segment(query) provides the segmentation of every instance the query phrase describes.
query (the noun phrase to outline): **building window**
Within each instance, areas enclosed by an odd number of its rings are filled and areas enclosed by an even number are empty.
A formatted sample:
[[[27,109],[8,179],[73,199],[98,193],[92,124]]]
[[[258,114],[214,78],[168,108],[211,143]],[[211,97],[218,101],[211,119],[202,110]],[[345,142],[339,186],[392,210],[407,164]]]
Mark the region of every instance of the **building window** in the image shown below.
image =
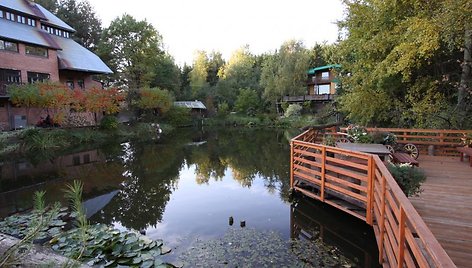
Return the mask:
[[[89,154],[85,154],[84,156],[83,154],[83,162],[84,164],[89,163],[90,163],[90,155]]]
[[[36,21],[34,19],[28,18],[27,20],[27,24],[34,27],[36,26]]]
[[[80,165],[80,155],[75,155],[77,156],[73,156],[73,165],[76,166]]]
[[[4,16],[4,11],[2,10],[0,10],[0,18],[3,18]]]
[[[26,45],[25,48],[26,54],[31,55],[44,57],[48,57],[48,52],[47,48],[40,47],[36,46],[32,46]]]
[[[4,69],[0,69],[0,83],[9,84],[17,84],[21,83],[21,71],[17,70]]]
[[[0,50],[5,50],[14,52],[18,52],[18,44],[16,43],[3,40],[0,40]]]
[[[321,74],[321,78],[324,79],[329,79],[329,72],[322,72]]]
[[[46,73],[45,73],[27,72],[28,82],[29,83],[42,82],[46,81],[50,79],[50,75]]]
[[[14,14],[10,13],[11,12],[6,12],[6,19],[9,20],[14,21],[15,19],[14,18]]]
[[[328,84],[324,85],[318,85],[317,88],[317,94],[330,94],[330,85]]]
[[[71,79],[70,79],[66,81],[66,86],[70,88],[72,91],[74,88],[74,81]]]
[[[79,79],[77,82],[78,87],[83,90],[85,89],[84,79],[83,81],[83,79]]]

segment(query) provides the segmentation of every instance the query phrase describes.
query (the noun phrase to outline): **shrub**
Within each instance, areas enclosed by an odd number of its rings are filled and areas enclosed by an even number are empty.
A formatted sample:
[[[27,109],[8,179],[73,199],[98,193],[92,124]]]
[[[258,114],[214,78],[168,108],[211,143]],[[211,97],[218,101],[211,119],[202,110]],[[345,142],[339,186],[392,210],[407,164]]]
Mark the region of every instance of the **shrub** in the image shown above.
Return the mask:
[[[171,108],[165,116],[164,119],[166,122],[174,126],[183,126],[191,124],[191,118],[190,109],[183,107],[176,106],[172,106]]]
[[[259,99],[257,92],[255,90],[247,89],[241,89],[239,94],[235,103],[235,107],[236,111],[241,113],[245,113],[250,116],[253,116],[258,107],[260,102]]]
[[[230,108],[229,110],[229,106],[227,102],[222,102],[224,103],[219,104],[218,109],[218,114],[216,114],[220,117],[225,117],[229,114]]]
[[[106,130],[114,130],[118,129],[119,125],[118,119],[114,116],[107,116],[103,117],[100,123],[100,128]]]
[[[372,137],[367,131],[364,127],[355,125],[350,125],[347,129],[347,133],[349,138],[353,140],[354,142],[359,143],[371,143],[373,142],[373,138]]]
[[[395,143],[396,143],[396,135],[392,134],[394,133],[386,132],[376,131],[371,133],[371,135],[373,143],[377,143],[387,145],[391,145]]]
[[[149,110],[156,109],[163,113],[167,112],[171,109],[172,105],[173,99],[169,91],[156,88],[144,88],[139,91],[139,99],[136,106],[144,110]]]
[[[419,169],[414,167],[409,164],[393,165],[395,164],[388,164],[388,169],[406,196],[410,197],[411,196],[415,196],[422,192],[421,185],[426,179],[426,175]]]
[[[292,104],[288,106],[288,107],[285,111],[284,116],[287,117],[299,116],[301,114],[302,106],[301,106],[298,104]]]

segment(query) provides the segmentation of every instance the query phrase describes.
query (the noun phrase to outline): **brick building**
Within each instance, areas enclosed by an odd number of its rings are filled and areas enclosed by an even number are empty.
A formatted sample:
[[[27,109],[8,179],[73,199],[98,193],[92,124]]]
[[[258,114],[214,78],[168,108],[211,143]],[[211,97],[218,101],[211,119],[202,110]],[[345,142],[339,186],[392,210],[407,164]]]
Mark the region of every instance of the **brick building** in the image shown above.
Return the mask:
[[[38,4],[27,0],[0,0],[0,130],[12,129],[18,127],[26,116],[25,109],[14,107],[10,104],[7,88],[10,84],[32,83],[38,81],[50,81],[63,83],[73,90],[84,90],[94,87],[101,87],[101,83],[92,79],[95,74],[108,74],[112,72],[99,57],[70,38],[75,30],[50,12]],[[30,118],[28,122],[33,123],[46,113],[37,108],[29,112]]]

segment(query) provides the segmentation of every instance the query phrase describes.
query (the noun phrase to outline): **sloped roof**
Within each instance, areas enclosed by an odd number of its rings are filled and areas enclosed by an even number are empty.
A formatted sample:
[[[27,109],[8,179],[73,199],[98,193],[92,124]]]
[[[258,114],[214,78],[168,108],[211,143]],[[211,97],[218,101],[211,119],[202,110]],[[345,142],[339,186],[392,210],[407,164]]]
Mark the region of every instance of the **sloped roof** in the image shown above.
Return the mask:
[[[72,39],[51,35],[54,41],[63,49],[57,52],[59,63],[59,70],[69,70],[82,71],[96,73],[113,73],[109,67],[96,55],[73,40]]]
[[[178,101],[174,102],[175,107],[176,106],[189,108],[194,109],[206,109],[205,105],[200,101],[196,101],[198,100],[194,101]]]
[[[307,71],[309,72],[306,73],[310,74],[314,74],[315,72],[327,69],[337,68],[341,68],[341,65],[339,64],[333,64],[329,65],[323,66],[313,68]]]
[[[45,15],[46,21],[42,21],[42,23],[43,23],[72,32],[76,32],[76,30],[66,23],[50,12],[39,4],[36,4],[37,8]]]
[[[1,0],[0,2],[0,6],[26,14],[37,18],[46,19],[45,15],[41,12],[37,6],[39,6],[39,5],[29,1],[23,0]]]
[[[0,37],[7,39],[13,40],[45,47],[56,49],[62,49],[54,40],[51,35],[40,29],[23,24],[14,22],[8,20],[0,19]]]

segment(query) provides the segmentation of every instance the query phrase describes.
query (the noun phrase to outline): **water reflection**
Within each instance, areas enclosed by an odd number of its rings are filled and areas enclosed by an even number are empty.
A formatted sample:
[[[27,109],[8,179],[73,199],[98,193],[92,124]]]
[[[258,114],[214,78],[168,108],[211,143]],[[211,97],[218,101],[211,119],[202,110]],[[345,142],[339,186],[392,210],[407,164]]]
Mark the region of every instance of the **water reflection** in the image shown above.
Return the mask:
[[[291,206],[289,200],[289,144],[287,138],[289,134],[275,130],[231,129],[209,130],[182,129],[169,136],[164,136],[161,140],[149,142],[131,141],[123,143],[113,142],[97,149],[77,150],[52,159],[38,162],[31,161],[24,166],[20,160],[3,163],[0,184],[0,216],[28,207],[34,190],[47,189],[49,201],[61,200],[63,184],[77,178],[84,182],[84,202],[92,222],[112,224],[118,227],[146,231],[149,237],[162,239],[175,250],[168,256],[175,259],[198,241],[209,241],[223,237],[228,233],[228,217],[234,217],[233,231],[239,227],[240,221],[245,221],[247,227],[257,231],[267,231],[274,232],[287,241],[291,238],[314,240],[319,239],[338,248],[347,256],[362,266],[369,266],[369,261],[375,250],[367,245],[376,247],[374,240],[364,233],[365,227],[353,227],[355,219],[323,206],[307,205],[303,200]],[[344,233],[350,227],[353,233]],[[360,232],[362,236],[355,236],[355,232]]]
[[[377,262],[378,258],[376,246],[372,230],[363,221],[348,217],[348,221],[345,214],[327,205],[305,197],[300,197],[291,205],[290,222],[291,220],[290,228],[291,238],[294,239],[304,240],[313,242],[317,241],[322,243],[326,246],[333,247],[337,249],[346,257],[354,263],[356,267],[379,267]]]

